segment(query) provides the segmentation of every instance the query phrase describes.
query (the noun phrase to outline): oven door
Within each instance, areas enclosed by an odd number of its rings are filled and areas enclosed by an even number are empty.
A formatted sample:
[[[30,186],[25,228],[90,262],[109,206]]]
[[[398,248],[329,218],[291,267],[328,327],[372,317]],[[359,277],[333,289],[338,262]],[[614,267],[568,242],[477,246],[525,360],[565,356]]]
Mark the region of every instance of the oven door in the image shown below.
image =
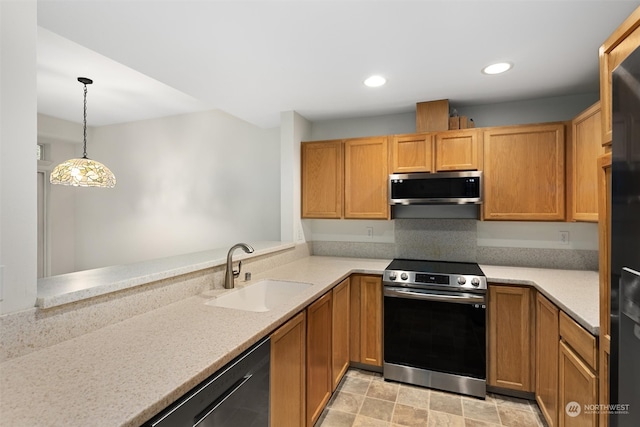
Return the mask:
[[[384,365],[390,364],[462,377],[468,377],[486,381],[486,294],[479,294],[412,289],[384,286]]]

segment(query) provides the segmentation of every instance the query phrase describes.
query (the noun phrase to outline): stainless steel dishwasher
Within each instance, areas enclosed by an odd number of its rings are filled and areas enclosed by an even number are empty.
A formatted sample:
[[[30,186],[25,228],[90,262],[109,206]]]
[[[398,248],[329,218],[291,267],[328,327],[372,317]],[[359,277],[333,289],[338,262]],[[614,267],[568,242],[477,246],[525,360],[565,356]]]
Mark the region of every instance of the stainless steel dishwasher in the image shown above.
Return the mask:
[[[270,360],[270,340],[266,338],[249,349],[153,418],[142,426],[147,427],[247,427],[269,427],[269,382]]]

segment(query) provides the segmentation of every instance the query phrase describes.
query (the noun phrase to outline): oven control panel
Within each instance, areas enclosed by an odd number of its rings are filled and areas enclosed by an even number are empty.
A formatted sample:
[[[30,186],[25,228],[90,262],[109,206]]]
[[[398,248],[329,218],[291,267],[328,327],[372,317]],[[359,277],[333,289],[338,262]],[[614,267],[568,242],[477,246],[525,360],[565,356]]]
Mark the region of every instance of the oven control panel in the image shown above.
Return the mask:
[[[467,289],[486,290],[487,286],[486,277],[481,276],[450,274],[435,274],[420,272],[405,271],[389,270],[385,270],[382,281],[389,285],[402,285],[419,287],[440,286],[444,286],[457,289]]]

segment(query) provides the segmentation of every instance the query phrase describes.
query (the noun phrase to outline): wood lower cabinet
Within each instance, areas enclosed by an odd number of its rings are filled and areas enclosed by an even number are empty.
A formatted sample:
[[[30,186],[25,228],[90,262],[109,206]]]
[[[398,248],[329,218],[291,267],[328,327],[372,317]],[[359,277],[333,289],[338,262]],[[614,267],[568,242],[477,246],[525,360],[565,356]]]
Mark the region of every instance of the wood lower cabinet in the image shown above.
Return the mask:
[[[541,411],[549,427],[554,427],[558,425],[558,374],[559,352],[559,309],[551,302],[539,293],[536,294],[536,321],[535,370],[535,397]]]
[[[270,426],[299,427],[305,425],[306,383],[305,377],[306,367],[306,312],[301,312],[281,327],[271,335],[270,407]]]
[[[307,331],[306,340],[307,344],[306,363],[306,426],[313,426],[321,414],[333,391],[332,380],[332,292],[328,292],[307,308]]]
[[[351,348],[351,361],[379,367],[383,365],[382,344],[382,276],[358,275],[352,275],[351,280],[351,338],[350,342]]]
[[[528,287],[523,287],[496,285],[489,285],[489,366],[488,385],[513,390],[527,392],[533,392],[534,361],[533,356],[533,321],[532,290]]]
[[[350,361],[350,279],[348,278],[332,289],[332,388],[334,392],[340,381],[348,369]]]
[[[604,153],[601,142],[602,135],[601,128],[601,119],[600,103],[599,101],[571,121],[571,135],[567,156],[567,177],[568,221],[581,221],[598,222],[598,157]]]
[[[484,220],[519,220],[564,221],[565,215],[565,123],[547,123],[549,124],[515,126],[490,128],[483,132],[484,162],[484,193],[483,214]]]
[[[333,141],[306,142],[301,144],[301,181],[302,209],[301,214],[303,218],[341,218],[343,214],[343,195],[344,191],[343,176],[344,163],[343,158],[343,144],[341,140]]]
[[[565,341],[560,341],[559,378],[559,405],[561,410],[559,412],[559,427],[582,427],[597,426],[597,411],[589,411],[585,409],[585,405],[593,405],[597,403],[597,377],[592,371],[574,351],[569,347]]]
[[[388,198],[388,147],[387,136],[379,137],[359,138],[344,140],[344,156],[345,160],[344,173],[345,203],[344,218],[361,219],[389,219],[390,213]]]
[[[559,373],[559,426],[576,426],[585,427],[598,425],[598,411],[588,409],[588,405],[594,405],[598,403],[598,380],[596,372],[597,366],[597,339],[563,312],[560,312],[559,320],[560,344]],[[579,406],[579,414],[568,408],[575,405],[574,401]]]
[[[477,170],[482,170],[482,158],[483,154],[481,140],[482,136],[480,132],[476,130],[462,130],[458,131],[443,132],[435,134],[435,167],[436,171]]]

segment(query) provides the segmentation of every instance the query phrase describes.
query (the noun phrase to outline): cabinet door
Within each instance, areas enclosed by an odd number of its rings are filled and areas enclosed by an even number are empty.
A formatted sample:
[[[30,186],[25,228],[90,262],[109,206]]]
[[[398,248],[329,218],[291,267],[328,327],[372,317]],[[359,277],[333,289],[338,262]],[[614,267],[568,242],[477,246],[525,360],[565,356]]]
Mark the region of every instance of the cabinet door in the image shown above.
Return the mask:
[[[568,144],[569,152],[567,156],[568,162],[568,198],[570,202],[568,206],[568,220],[583,221],[598,222],[598,217],[597,183],[598,177],[597,160],[600,155],[604,153],[601,142],[602,135],[601,128],[601,121],[600,102],[598,102],[578,116],[572,122],[571,142]]]
[[[307,407],[306,411],[307,417],[307,426],[313,426],[321,414],[332,393],[331,365],[332,361],[331,353],[332,349],[332,293],[330,291],[307,308],[307,347],[306,358],[307,364],[306,381]]]
[[[595,405],[597,403],[597,380],[595,375],[589,368],[572,350],[564,341],[560,341],[559,380],[559,421],[559,427],[585,427],[597,425],[597,411],[585,411],[585,405]]]
[[[334,392],[349,366],[350,358],[349,344],[350,318],[350,280],[347,278],[333,289],[332,318],[332,389]]]
[[[306,142],[301,144],[301,176],[302,218],[342,218],[343,190],[343,146],[342,141],[322,141],[320,142]]]
[[[360,336],[361,342],[360,348],[361,362],[367,364],[381,367],[383,362],[382,357],[382,281],[380,276],[360,276],[361,295],[360,304],[361,309]]]
[[[610,246],[611,224],[611,169],[612,157],[610,152],[598,158],[598,183],[599,217],[598,229],[599,233],[599,270],[600,324],[599,359],[599,376],[600,384],[599,393],[600,403],[604,405],[609,404],[609,364],[611,335],[610,324],[611,291],[610,280]],[[600,427],[608,427],[608,416],[605,410],[600,415]]]
[[[558,377],[559,309],[538,292],[536,299],[536,332],[535,359],[536,373],[535,390],[536,400],[542,413],[546,420],[549,427],[557,427],[558,413]]]
[[[381,367],[383,362],[382,353],[382,280],[380,276],[354,275],[351,278],[351,332],[350,336],[351,360],[355,362]]]
[[[270,407],[270,426],[298,427],[305,425],[305,353],[306,343],[305,339],[306,329],[305,312],[301,312],[271,335]]]
[[[432,134],[416,134],[412,135],[394,135],[392,140],[391,155],[392,173],[398,173],[427,172],[433,172],[433,151]]]
[[[494,285],[489,287],[489,362],[489,385],[515,390],[533,392],[532,369],[533,371],[531,325],[532,321],[531,308],[531,290],[526,287],[517,287]]]
[[[564,123],[533,125],[492,128],[484,132],[484,202],[483,206],[484,220],[544,220],[551,221],[564,220],[565,216],[565,154]]]
[[[482,154],[479,141],[479,132],[475,130],[464,131],[437,133],[435,137],[435,154],[436,171],[477,170],[482,169],[481,163]]]
[[[612,71],[630,55],[640,44],[640,8],[638,8],[619,26],[603,44],[600,48],[599,52],[600,72],[600,97],[602,105],[602,143],[605,145],[610,145],[612,140],[612,78]]]
[[[346,140],[344,145],[345,153],[345,218],[366,219],[389,219],[388,186],[388,150],[387,137],[372,137]]]

